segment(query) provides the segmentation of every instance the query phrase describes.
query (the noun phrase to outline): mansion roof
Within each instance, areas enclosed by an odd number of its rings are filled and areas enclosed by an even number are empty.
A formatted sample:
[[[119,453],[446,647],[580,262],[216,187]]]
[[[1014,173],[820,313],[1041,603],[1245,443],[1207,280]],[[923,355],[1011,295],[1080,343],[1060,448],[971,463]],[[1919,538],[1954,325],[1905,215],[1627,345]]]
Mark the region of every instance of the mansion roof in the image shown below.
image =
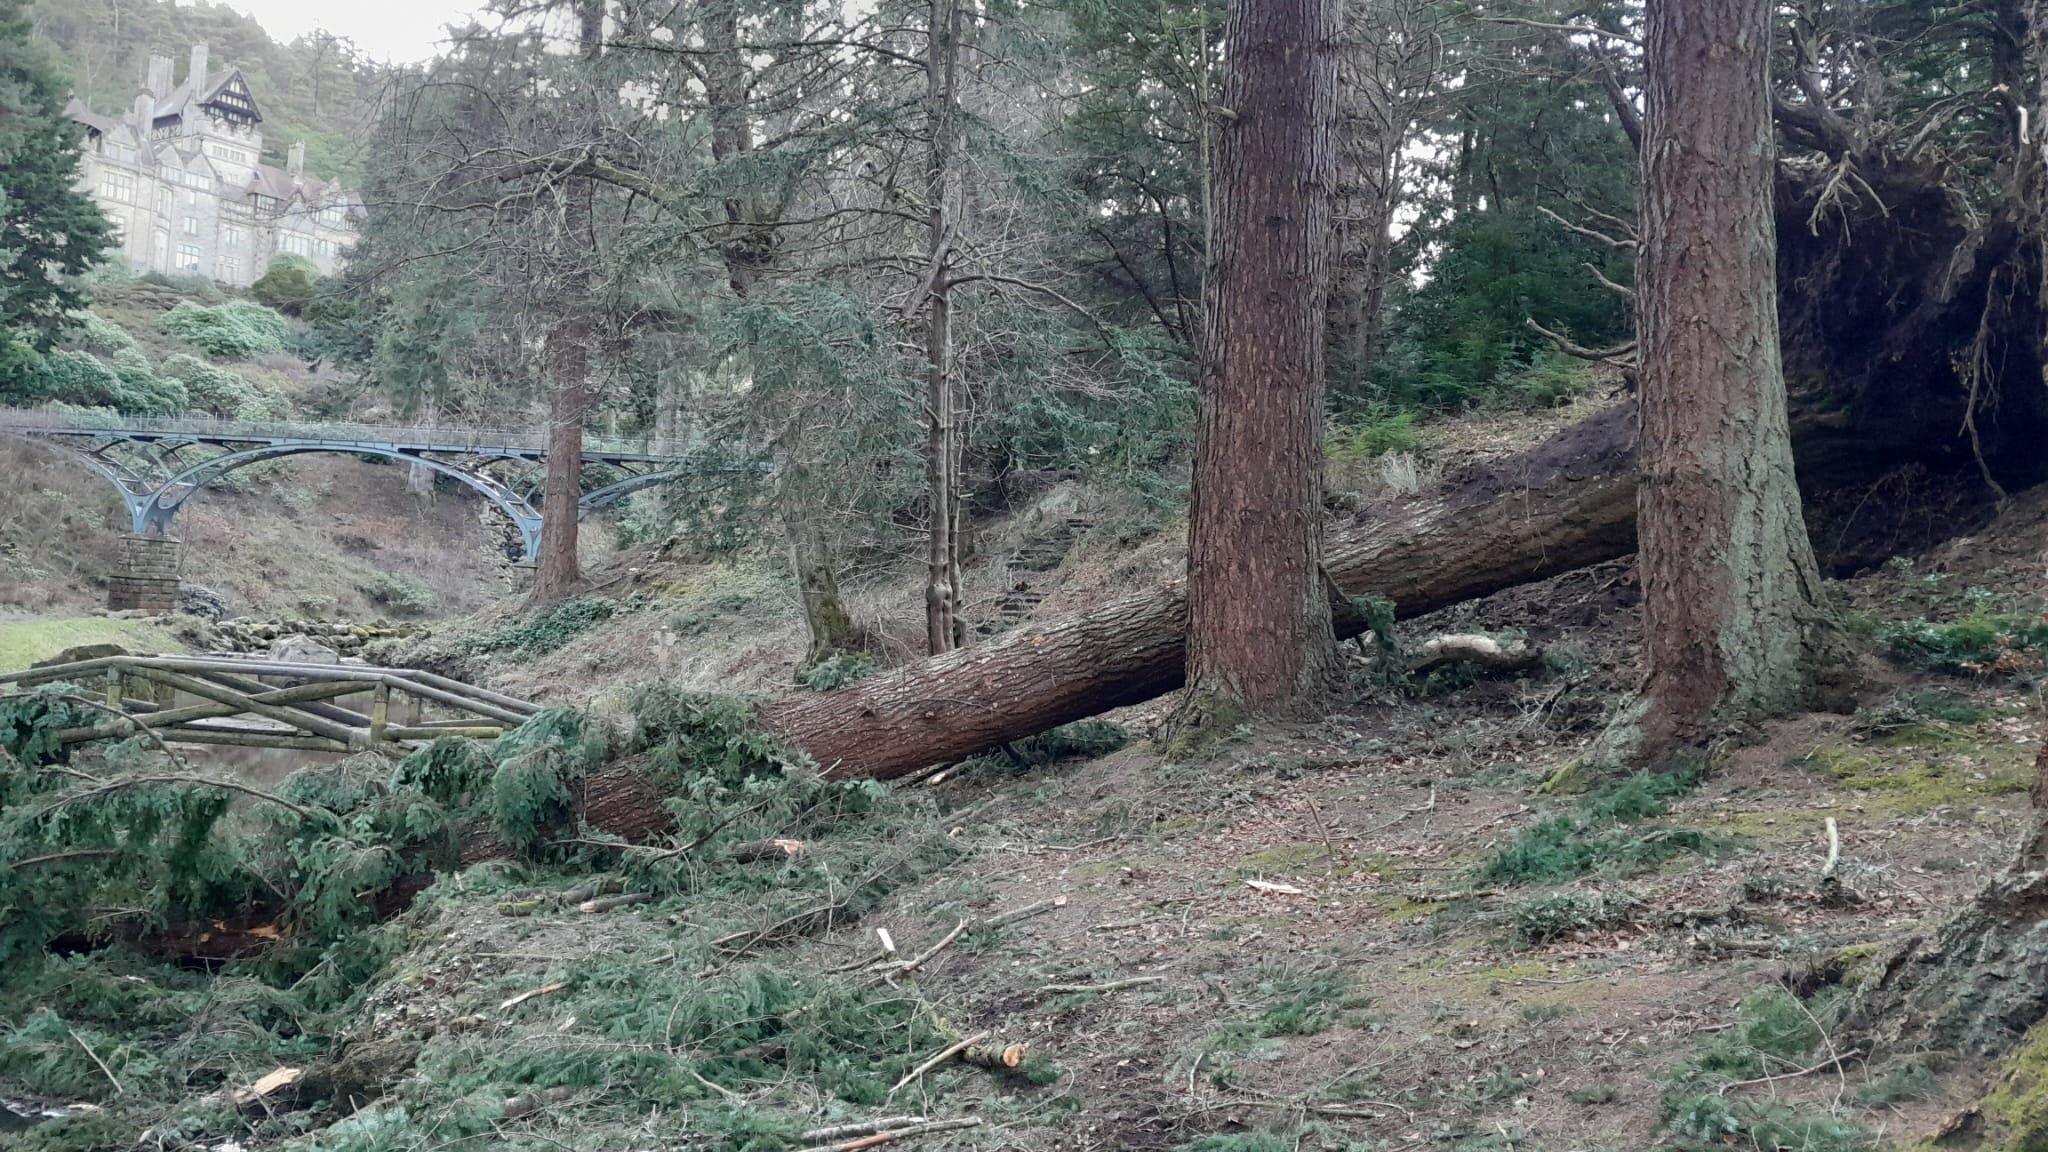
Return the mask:
[[[243,140],[243,132],[253,132],[263,119],[240,70],[230,69],[216,78],[191,76],[159,95],[149,90],[138,94],[129,115],[110,115],[94,112],[74,95],[66,108],[67,117],[87,127],[87,151],[100,163],[113,164],[234,199],[264,197],[276,202],[260,205],[267,210],[289,209],[295,200],[311,208],[347,206],[352,216],[361,214],[360,198],[339,184],[303,173],[303,146],[294,144],[290,166],[282,168],[259,162],[260,136]],[[217,147],[247,150],[251,163],[224,162],[207,151],[210,140]]]

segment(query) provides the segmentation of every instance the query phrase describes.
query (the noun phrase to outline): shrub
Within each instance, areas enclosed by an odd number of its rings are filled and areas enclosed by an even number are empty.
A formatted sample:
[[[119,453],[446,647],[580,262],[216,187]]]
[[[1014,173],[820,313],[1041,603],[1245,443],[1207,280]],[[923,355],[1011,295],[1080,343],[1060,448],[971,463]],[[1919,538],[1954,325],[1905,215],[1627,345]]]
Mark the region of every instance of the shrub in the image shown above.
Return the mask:
[[[1557,352],[1545,351],[1537,354],[1527,367],[1513,374],[1507,382],[1507,392],[1518,404],[1533,408],[1554,408],[1567,403],[1586,392],[1592,380],[1587,363]]]
[[[251,286],[251,292],[257,301],[286,315],[298,316],[315,295],[320,274],[312,262],[303,256],[286,253],[271,258],[264,275]]]
[[[2048,615],[2024,616],[1981,610],[1951,624],[1914,621],[1882,625],[1876,635],[1893,659],[1943,673],[1979,675],[2037,671],[2042,667],[2044,651],[2048,651]]]
[[[438,607],[438,596],[432,587],[419,577],[408,574],[378,573],[363,589],[363,593],[371,603],[400,615],[421,615]]]
[[[120,377],[113,368],[87,352],[72,350],[57,350],[44,357],[39,368],[27,381],[26,398],[32,402],[55,402],[90,407],[116,407],[125,389]]]
[[[80,324],[75,343],[84,350],[107,355],[115,355],[124,351],[137,349],[136,341],[130,334],[118,325],[94,313],[86,312],[80,318]]]
[[[122,381],[124,392],[117,407],[124,413],[150,415],[171,415],[183,411],[189,401],[189,393],[179,381],[159,375],[145,354],[138,348],[131,347],[114,353],[112,361],[114,370]]]
[[[1625,900],[1610,900],[1603,894],[1586,895],[1564,892],[1540,897],[1522,904],[1513,911],[1517,939],[1531,945],[1540,945],[1577,932],[1618,926],[1627,923],[1631,913],[1630,903]]]
[[[283,317],[271,309],[258,304],[240,301],[210,306],[197,305],[184,301],[158,320],[159,327],[166,335],[200,348],[210,355],[238,359],[283,351],[288,329]]]
[[[814,691],[831,691],[872,675],[876,667],[873,657],[865,652],[838,652],[800,672],[797,679],[803,686]]]
[[[540,611],[521,620],[505,623],[472,639],[469,646],[476,652],[506,651],[521,656],[536,656],[555,651],[576,636],[615,614],[618,606],[611,600],[585,597],[568,601]]]
[[[261,387],[235,372],[209,363],[191,355],[182,353],[166,357],[161,367],[161,374],[180,383],[188,398],[187,403],[213,415],[240,419],[267,420],[281,417],[288,411],[288,404],[282,395]]]
[[[1330,435],[1327,451],[1329,456],[1337,462],[1353,462],[1394,452],[1409,452],[1419,447],[1420,441],[1415,430],[1415,416],[1412,412],[1401,411],[1392,413],[1374,412],[1363,422],[1342,427]]]

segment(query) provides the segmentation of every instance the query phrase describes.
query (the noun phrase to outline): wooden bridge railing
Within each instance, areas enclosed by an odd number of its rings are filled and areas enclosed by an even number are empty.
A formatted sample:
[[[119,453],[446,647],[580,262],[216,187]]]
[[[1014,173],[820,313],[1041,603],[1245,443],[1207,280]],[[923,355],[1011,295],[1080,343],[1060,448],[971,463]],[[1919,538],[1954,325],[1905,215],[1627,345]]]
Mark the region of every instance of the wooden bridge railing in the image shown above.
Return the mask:
[[[541,711],[536,704],[423,671],[355,665],[300,664],[228,657],[116,655],[0,673],[0,682],[27,687],[49,684],[103,685],[105,707],[118,714],[98,723],[61,730],[57,739],[65,744],[124,738],[148,731],[168,742],[339,752],[374,750],[399,756],[444,734],[491,740]],[[448,718],[394,724],[391,715],[393,692],[411,697],[421,705],[454,714]],[[369,713],[340,706],[335,699],[370,692]],[[144,694],[129,690],[137,683],[156,686]],[[177,705],[179,692],[201,702]]]

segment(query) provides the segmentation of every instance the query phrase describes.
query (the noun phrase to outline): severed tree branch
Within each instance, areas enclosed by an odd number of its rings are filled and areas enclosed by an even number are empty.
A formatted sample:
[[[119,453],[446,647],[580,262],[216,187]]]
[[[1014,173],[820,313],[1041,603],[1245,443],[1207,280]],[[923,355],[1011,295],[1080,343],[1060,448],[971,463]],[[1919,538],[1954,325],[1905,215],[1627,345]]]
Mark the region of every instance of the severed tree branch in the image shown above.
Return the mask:
[[[1580,345],[1563,335],[1546,328],[1531,318],[1525,318],[1524,324],[1526,328],[1550,341],[1561,351],[1576,358],[1599,362],[1630,364],[1638,345],[1637,341],[1633,339],[1607,349],[1595,349]]]
[[[1545,206],[1537,205],[1539,212],[1560,226],[1577,235],[1594,240],[1616,250],[1636,251],[1639,243],[1633,238],[1619,238],[1571,222]]]

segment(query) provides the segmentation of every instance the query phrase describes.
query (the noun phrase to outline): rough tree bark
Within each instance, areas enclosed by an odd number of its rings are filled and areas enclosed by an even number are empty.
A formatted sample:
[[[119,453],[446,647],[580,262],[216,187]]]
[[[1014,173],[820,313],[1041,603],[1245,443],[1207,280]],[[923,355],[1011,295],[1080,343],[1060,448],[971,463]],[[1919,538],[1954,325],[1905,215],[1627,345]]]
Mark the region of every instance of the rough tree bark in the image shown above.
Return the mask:
[[[1809,691],[1822,626],[1820,581],[1797,492],[1779,347],[1772,206],[1773,136],[1768,75],[1770,0],[1652,0],[1646,7],[1646,113],[1641,210],[1642,252],[1637,272],[1643,428],[1639,516],[1646,666],[1639,707],[1639,745],[1617,749],[1637,762],[1653,762],[1703,738],[1729,717],[1779,713]]]
[[[531,601],[544,606],[568,599],[582,582],[578,549],[583,427],[595,399],[589,373],[590,342],[595,329],[590,320],[590,228],[594,215],[595,185],[578,178],[565,191],[558,255],[568,262],[558,285],[561,319],[549,334],[547,350],[550,393],[547,437],[548,459],[543,484],[542,530]],[[601,57],[605,6],[592,0],[578,0],[579,48],[586,63]],[[594,137],[602,114],[593,106],[583,115],[579,135]]]
[[[928,234],[927,281],[918,295],[924,308],[926,369],[927,582],[925,591],[928,653],[936,655],[958,648],[965,636],[964,622],[960,616],[959,528],[961,447],[955,376],[952,322],[952,261],[961,180],[957,168],[958,101],[957,78],[961,9],[960,0],[930,0],[926,98]]]
[[[1404,180],[1404,154],[1420,101],[1429,94],[1441,41],[1427,27],[1433,8],[1422,0],[1374,0],[1351,8],[1339,72],[1339,160],[1334,202],[1334,251],[1329,311],[1332,366],[1354,377],[1366,372],[1375,358],[1382,333],[1386,291],[1392,278],[1393,222]]]
[[[807,670],[838,654],[859,650],[867,646],[868,637],[854,622],[845,605],[837,579],[837,556],[828,516],[820,501],[818,488],[802,462],[793,455],[780,462],[776,483],[776,499],[809,635],[809,645],[799,670]],[[790,438],[802,452],[803,427],[800,419]]]
[[[578,538],[583,425],[590,406],[591,392],[587,378],[589,325],[572,321],[559,324],[550,336],[549,361],[551,382],[547,439],[548,459],[543,482],[542,530],[532,595],[534,604],[555,604],[570,597],[581,583]]]
[[[1330,596],[1319,571],[1322,549],[1321,485],[1325,334],[1330,250],[1339,0],[1237,0],[1228,23],[1224,102],[1227,117],[1217,141],[1217,206],[1210,265],[1190,516],[1186,716],[1241,711],[1270,716],[1297,713],[1323,700],[1335,675]]]

